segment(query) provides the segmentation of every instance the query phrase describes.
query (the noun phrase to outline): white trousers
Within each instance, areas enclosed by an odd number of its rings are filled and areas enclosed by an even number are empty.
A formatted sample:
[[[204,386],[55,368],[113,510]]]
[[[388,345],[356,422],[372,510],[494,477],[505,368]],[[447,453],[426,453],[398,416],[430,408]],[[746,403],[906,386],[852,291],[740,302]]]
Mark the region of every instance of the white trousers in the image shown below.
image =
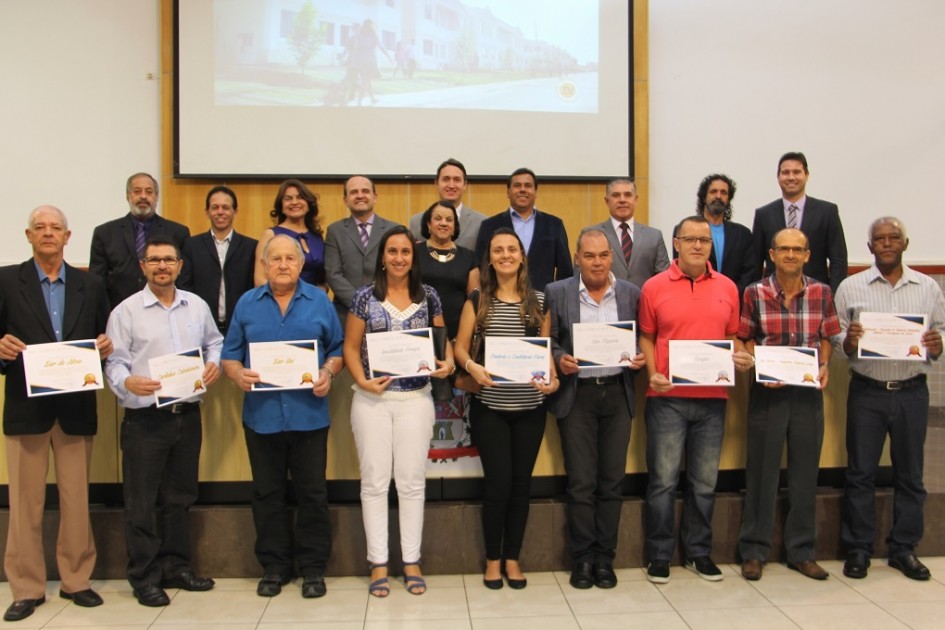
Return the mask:
[[[392,475],[395,482],[398,496],[402,559],[406,563],[419,562],[421,553],[426,478],[425,471],[435,412],[430,394],[413,398],[401,399],[374,397],[354,391],[351,409],[351,424],[359,456],[361,482],[360,493],[363,521],[367,543],[367,560],[372,564],[386,563],[388,559],[388,492]]]

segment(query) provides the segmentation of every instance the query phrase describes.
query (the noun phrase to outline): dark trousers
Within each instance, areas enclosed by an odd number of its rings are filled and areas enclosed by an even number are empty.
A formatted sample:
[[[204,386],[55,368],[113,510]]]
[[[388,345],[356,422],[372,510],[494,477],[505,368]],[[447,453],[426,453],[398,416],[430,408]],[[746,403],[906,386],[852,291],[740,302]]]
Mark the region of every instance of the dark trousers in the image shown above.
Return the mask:
[[[134,588],[159,584],[161,579],[190,569],[191,550],[189,537],[188,510],[198,497],[198,464],[202,438],[200,409],[196,407],[180,414],[174,414],[153,408],[126,409],[120,432],[122,459],[125,532],[128,557],[128,580]]]
[[[328,507],[326,473],[328,428],[310,431],[289,431],[270,434],[257,433],[243,425],[253,478],[252,510],[256,532],[255,555],[266,573],[291,574],[293,559],[297,560],[300,574],[306,576],[323,574],[331,551],[331,527]],[[295,550],[293,554],[292,524],[287,499],[289,474],[297,501]]]
[[[887,391],[854,378],[850,383],[847,405],[847,423],[846,444],[848,456],[843,500],[841,540],[848,552],[863,552],[872,556],[876,527],[875,496],[875,478],[887,434],[890,439],[890,449],[894,478],[893,524],[887,540],[890,557],[913,552],[923,536],[925,491],[923,479],[924,449],[928,418],[929,396],[926,383],[898,391]]]
[[[494,560],[503,558],[517,560],[520,553],[529,511],[529,496],[531,476],[544,433],[546,413],[544,406],[525,411],[505,412],[492,410],[474,397],[471,403],[470,420],[473,439],[479,453],[484,476],[482,519],[487,559]]]
[[[615,558],[622,499],[622,484],[626,474],[627,451],[631,432],[631,416],[622,381],[600,386],[590,384],[578,385],[573,406],[567,416],[558,420],[568,484],[568,545],[574,562],[609,563]]]
[[[816,486],[824,431],[823,396],[820,390],[803,387],[768,388],[756,382],[751,389],[748,418],[746,478],[746,493],[739,539],[739,552],[742,560],[767,560],[771,549],[771,540],[775,517],[782,454],[786,442],[788,451],[787,472],[788,506],[784,529],[784,543],[787,562],[798,563],[815,559],[816,529]]]

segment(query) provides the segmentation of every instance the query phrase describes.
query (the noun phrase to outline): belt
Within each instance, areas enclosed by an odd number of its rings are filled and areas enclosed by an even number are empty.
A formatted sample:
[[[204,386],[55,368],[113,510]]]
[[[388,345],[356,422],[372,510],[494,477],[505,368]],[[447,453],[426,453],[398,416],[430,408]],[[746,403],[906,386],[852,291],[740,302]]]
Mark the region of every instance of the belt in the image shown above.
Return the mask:
[[[147,407],[126,410],[127,413],[144,412],[160,412],[175,415],[179,415],[190,412],[199,410],[199,403],[195,402],[187,402],[185,403],[175,403],[165,406],[159,408],[155,405],[151,405]]]
[[[888,391],[897,391],[907,389],[925,384],[927,379],[926,374],[921,374],[906,380],[892,381],[884,381],[873,379],[851,370],[851,374],[852,378],[870,386]]]
[[[616,384],[622,382],[622,376],[618,374],[619,375],[613,375],[594,377],[578,378],[577,382],[579,386],[584,385],[595,385],[599,386],[609,384]]]

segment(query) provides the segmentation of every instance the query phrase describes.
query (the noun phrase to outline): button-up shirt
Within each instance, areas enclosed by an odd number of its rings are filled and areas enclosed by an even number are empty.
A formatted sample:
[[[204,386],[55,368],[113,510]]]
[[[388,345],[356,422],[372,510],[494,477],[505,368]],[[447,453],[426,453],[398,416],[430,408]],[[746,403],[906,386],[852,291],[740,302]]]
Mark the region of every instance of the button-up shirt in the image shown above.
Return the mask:
[[[229,233],[222,239],[218,239],[211,229],[210,233],[215,244],[221,270],[221,278],[218,303],[216,313],[218,322],[224,322],[226,317],[226,300],[225,277],[222,271],[224,268],[225,261],[234,231],[231,229]]]
[[[236,360],[252,370],[247,344],[257,342],[317,340],[319,364],[323,365],[326,358],[341,357],[343,334],[336,311],[324,291],[300,280],[284,316],[267,283],[244,293],[236,305],[223,348],[222,360]],[[316,430],[328,427],[330,422],[327,397],[318,397],[308,388],[303,390],[257,391],[246,394],[243,399],[243,423],[255,433],[270,434],[279,432]]]
[[[744,341],[754,341],[757,345],[819,347],[821,339],[829,339],[840,330],[836,311],[829,286],[808,277],[803,276],[803,288],[786,304],[783,290],[773,274],[746,287],[742,307],[738,337]]]
[[[945,336],[945,296],[935,280],[904,265],[902,276],[894,286],[888,282],[874,264],[868,269],[847,278],[838,287],[836,302],[841,332],[833,338],[833,345],[843,356],[842,343],[851,321],[858,321],[861,312],[917,314],[926,314],[929,329],[937,330]],[[855,355],[848,357],[850,368],[859,374],[881,381],[905,380],[931,371],[931,358],[922,361],[859,359]]]
[[[527,255],[533,238],[538,210],[534,207],[528,218],[524,217],[515,210],[511,208],[509,210],[513,229],[521,241],[525,251],[523,252]]]
[[[171,306],[164,306],[147,285],[142,290],[123,301],[112,311],[105,331],[113,343],[113,351],[106,361],[105,375],[121,406],[128,408],[143,408],[155,404],[154,396],[138,396],[128,391],[124,384],[128,376],[151,376],[148,360],[201,347],[204,363],[219,363],[223,338],[206,302],[191,292],[177,289]],[[197,394],[181,402],[194,402],[200,400],[201,396]]]
[[[615,290],[615,274],[609,273],[609,284],[599,304],[591,297],[582,277],[578,278],[579,288],[579,307],[580,323],[605,323],[619,321]],[[614,375],[622,373],[622,368],[583,368],[578,375],[579,379]]]
[[[56,280],[53,282],[34,259],[34,264],[37,270],[44,299],[57,342],[63,341],[62,327],[63,323],[63,312],[65,300],[65,265],[61,263]]]

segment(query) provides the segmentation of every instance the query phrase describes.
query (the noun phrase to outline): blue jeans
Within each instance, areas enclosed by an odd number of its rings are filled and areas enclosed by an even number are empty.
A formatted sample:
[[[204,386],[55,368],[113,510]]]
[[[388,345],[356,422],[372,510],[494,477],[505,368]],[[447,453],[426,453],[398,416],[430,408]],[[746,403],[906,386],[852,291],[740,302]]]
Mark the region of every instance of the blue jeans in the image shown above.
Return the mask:
[[[674,505],[680,470],[685,459],[688,486],[684,503],[681,526],[682,551],[685,558],[710,556],[712,532],[711,527],[715,490],[724,429],[726,400],[716,398],[706,399],[671,397],[649,397],[646,406],[647,446],[646,455],[649,478],[646,496],[646,553],[650,562],[671,560],[675,546]]]

